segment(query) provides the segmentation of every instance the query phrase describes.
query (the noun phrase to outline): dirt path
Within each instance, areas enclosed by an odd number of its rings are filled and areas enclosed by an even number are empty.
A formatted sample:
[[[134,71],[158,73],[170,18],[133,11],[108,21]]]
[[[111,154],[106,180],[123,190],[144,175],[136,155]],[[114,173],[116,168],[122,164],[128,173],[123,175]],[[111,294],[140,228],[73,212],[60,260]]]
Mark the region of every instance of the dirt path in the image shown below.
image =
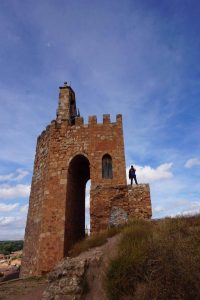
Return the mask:
[[[102,260],[100,264],[95,264],[95,260],[94,259],[94,263],[91,263],[87,272],[87,278],[89,286],[89,291],[85,298],[85,300],[107,300],[106,294],[105,294],[103,286],[103,282],[105,271],[109,263],[110,259],[114,258],[117,252],[117,244],[118,244],[121,237],[120,233],[119,235],[113,237],[108,239],[108,242],[104,245],[98,248],[97,247],[98,251],[102,251]],[[94,252],[94,257],[95,255],[95,250]]]
[[[5,282],[0,284],[0,300],[39,300],[42,298],[42,294],[47,285],[47,283],[46,278],[41,277],[39,278],[32,278],[22,279]]]

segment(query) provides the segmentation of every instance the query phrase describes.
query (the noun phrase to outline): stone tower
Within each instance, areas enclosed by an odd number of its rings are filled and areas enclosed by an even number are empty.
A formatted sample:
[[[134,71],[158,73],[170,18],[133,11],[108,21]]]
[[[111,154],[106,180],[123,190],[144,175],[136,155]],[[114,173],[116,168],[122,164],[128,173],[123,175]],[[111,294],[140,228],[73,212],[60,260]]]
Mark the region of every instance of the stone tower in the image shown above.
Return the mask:
[[[97,116],[90,116],[87,125],[77,111],[75,94],[72,88],[65,83],[60,89],[57,116],[46,128],[38,138],[37,143],[28,213],[22,262],[21,276],[38,275],[50,271],[59,260],[66,256],[71,246],[85,236],[85,189],[87,181],[91,178],[90,206],[91,234],[95,233],[114,225],[121,215],[123,220],[130,216],[135,216],[147,218],[151,218],[151,207],[149,185],[140,185],[134,188],[128,188],[126,180],[126,173],[123,134],[121,115],[117,115],[116,122],[110,123],[110,115],[103,115],[103,123],[97,123]]]

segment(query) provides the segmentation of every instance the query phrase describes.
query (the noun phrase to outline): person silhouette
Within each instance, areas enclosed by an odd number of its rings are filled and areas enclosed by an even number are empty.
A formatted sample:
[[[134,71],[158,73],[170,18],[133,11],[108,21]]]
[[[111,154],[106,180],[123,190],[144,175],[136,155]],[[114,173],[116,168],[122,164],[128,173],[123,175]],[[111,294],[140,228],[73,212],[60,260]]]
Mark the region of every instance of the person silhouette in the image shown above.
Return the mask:
[[[133,183],[133,178],[134,180],[136,185],[138,185],[137,179],[136,176],[136,170],[133,166],[132,164],[131,167],[129,170],[129,178],[131,181],[131,186]]]

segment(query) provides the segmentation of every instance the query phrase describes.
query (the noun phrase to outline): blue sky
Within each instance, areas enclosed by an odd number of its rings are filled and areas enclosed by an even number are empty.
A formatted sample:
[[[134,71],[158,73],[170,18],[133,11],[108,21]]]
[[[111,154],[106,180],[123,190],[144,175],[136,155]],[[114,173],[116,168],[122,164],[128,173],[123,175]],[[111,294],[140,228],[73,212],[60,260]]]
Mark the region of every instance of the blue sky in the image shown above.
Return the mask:
[[[150,182],[154,218],[190,213],[200,212],[200,184],[199,180],[200,162],[200,141],[199,137],[200,127],[200,66],[199,62],[200,50],[199,30],[200,26],[200,3],[196,0],[136,0],[114,1],[48,0],[44,1],[16,0],[0,0],[0,7],[0,129],[0,240],[23,238],[35,150],[36,138],[51,120],[55,118],[58,99],[58,88],[66,79],[76,92],[77,104],[86,123],[88,115],[96,114],[100,123],[103,113],[110,113],[114,122],[116,113],[122,113],[123,117],[126,163],[128,169],[131,163],[137,167],[138,182]]]

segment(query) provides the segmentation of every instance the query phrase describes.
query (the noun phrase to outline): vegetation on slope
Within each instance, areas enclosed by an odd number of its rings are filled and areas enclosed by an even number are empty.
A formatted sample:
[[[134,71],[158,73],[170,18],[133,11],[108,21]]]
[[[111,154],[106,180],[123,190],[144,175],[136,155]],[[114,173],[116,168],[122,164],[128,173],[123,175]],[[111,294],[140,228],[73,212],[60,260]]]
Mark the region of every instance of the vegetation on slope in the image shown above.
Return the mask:
[[[21,240],[17,241],[0,241],[0,253],[5,255],[9,255],[12,252],[18,251],[23,249],[23,241]]]
[[[200,215],[194,217],[167,219],[152,222],[144,221],[132,221],[122,232],[122,238],[120,242],[117,257],[113,260],[110,263],[105,276],[105,289],[110,300],[126,299],[147,300],[152,299],[156,300],[173,299],[183,299],[187,300],[196,299],[200,299],[200,289],[199,285],[200,281]]]
[[[97,234],[88,236],[84,239],[76,243],[69,252],[69,256],[74,257],[85,251],[89,250],[88,249],[101,246],[107,242],[107,238],[111,237],[120,232],[120,228],[113,227],[109,229]]]

